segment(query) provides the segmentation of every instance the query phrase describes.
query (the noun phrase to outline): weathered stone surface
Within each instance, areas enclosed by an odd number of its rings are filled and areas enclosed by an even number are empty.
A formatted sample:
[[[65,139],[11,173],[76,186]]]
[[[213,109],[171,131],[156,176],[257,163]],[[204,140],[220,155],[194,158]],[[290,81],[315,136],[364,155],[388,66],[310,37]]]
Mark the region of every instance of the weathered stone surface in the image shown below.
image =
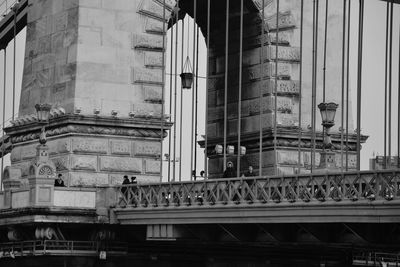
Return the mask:
[[[72,155],[71,158],[71,169],[76,170],[81,170],[96,171],[97,169],[97,156],[90,156],[76,155]]]
[[[150,19],[147,19],[145,27],[145,31],[149,33],[163,34],[163,28],[164,26],[166,31],[167,29],[168,25],[163,26],[163,23],[164,22],[153,19],[148,18]]]
[[[130,141],[126,141],[112,140],[111,142],[110,140],[111,148],[111,152],[112,154],[121,155],[130,155],[131,153],[131,146],[132,146]]]
[[[154,157],[155,156],[159,156],[161,152],[161,144],[157,142],[135,142],[134,145],[134,155],[137,156],[150,156]]]
[[[160,161],[158,160],[152,160],[146,159],[145,164],[145,172],[148,173],[160,173]]]
[[[46,143],[49,147],[49,154],[51,155],[56,154],[60,154],[67,153],[71,151],[71,139],[67,138],[63,138],[65,139],[54,140],[50,140]]]
[[[132,68],[132,83],[141,83],[158,84],[162,84],[162,71],[157,69],[145,68]]]
[[[107,185],[108,183],[108,174],[101,173],[97,173],[77,172],[70,172],[69,182],[68,185],[71,186],[90,186],[103,185]]]
[[[136,49],[157,50],[162,50],[163,48],[163,37],[158,35],[144,34],[133,34],[132,37],[132,49]]]
[[[131,158],[117,157],[109,157],[103,156],[101,157],[100,158],[100,170],[102,171],[117,172],[124,172],[141,173],[143,169],[142,166],[142,159]]]
[[[54,206],[62,207],[66,207],[87,208],[95,208],[96,206],[96,192],[74,191],[55,190],[54,195]]]
[[[145,61],[144,65],[147,67],[162,67],[162,53],[160,52],[154,52],[146,51],[145,54]]]
[[[162,87],[160,86],[149,86],[145,85],[143,86],[144,94],[144,100],[150,102],[161,102],[162,100]]]
[[[141,4],[138,9],[138,12],[142,14],[162,20],[163,18],[163,13],[164,13],[162,5],[160,5],[153,1],[142,1]]]
[[[31,145],[23,147],[23,148],[21,152],[21,159],[30,159],[36,156],[36,147],[39,145],[37,144],[31,144]]]
[[[69,156],[60,156],[62,157],[57,157],[51,158],[51,159],[56,167],[56,170],[57,172],[62,171],[69,170]]]
[[[280,13],[280,14],[278,18],[278,26],[280,30],[287,28],[295,27],[296,25],[295,20],[291,13],[289,12],[285,12],[287,13]],[[275,14],[267,19],[268,26],[270,30],[275,30],[277,29],[276,16]]]
[[[73,138],[72,143],[72,148],[73,152],[95,153],[103,154],[107,153],[108,149],[108,141],[103,139],[83,138]]]
[[[291,165],[297,165],[298,163],[298,151],[284,151],[278,150],[277,153],[277,162],[278,164]]]
[[[140,116],[146,115],[156,116],[160,116],[162,107],[160,104],[148,103],[136,103],[134,104],[133,105],[133,111],[134,111],[136,115],[142,115]]]

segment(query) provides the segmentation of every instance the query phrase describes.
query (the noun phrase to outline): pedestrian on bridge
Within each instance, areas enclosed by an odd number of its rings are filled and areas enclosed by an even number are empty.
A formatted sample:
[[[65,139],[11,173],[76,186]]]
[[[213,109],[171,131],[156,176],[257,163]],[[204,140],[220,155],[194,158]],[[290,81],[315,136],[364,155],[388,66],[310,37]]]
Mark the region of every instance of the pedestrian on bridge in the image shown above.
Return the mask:
[[[121,189],[122,194],[124,195],[127,200],[128,198],[128,188],[126,186],[130,184],[130,183],[129,179],[127,175],[124,175],[122,185],[124,186]]]
[[[65,187],[64,182],[62,178],[62,174],[60,173],[55,181],[54,186],[57,187]]]
[[[223,174],[223,178],[231,178],[236,177],[236,173],[233,166],[233,162],[231,161],[230,160],[227,164],[227,168],[225,170]]]

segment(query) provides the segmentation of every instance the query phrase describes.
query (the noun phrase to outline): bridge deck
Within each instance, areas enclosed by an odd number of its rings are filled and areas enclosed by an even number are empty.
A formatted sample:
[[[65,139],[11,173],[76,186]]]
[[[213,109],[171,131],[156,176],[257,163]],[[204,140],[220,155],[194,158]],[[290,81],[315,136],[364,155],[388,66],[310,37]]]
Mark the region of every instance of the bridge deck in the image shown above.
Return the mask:
[[[175,224],[190,223],[295,223],[332,222],[363,222],[367,223],[394,222],[400,222],[400,170],[369,172],[332,173],[281,177],[258,177],[234,179],[217,179],[200,181],[182,182],[132,186],[118,186],[120,198],[115,209],[116,218],[119,223],[128,224],[144,224],[167,223]]]

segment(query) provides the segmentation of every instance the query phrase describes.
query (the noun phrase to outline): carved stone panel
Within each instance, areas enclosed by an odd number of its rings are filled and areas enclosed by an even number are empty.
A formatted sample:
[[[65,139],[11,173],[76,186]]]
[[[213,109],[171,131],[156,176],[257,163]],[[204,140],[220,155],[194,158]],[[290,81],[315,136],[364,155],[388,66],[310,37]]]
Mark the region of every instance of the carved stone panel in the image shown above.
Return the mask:
[[[145,162],[146,165],[145,170],[146,173],[160,173],[160,161],[158,160],[151,160],[147,159]]]
[[[110,140],[111,146],[111,152],[112,154],[123,155],[130,155],[131,151],[131,142],[129,141],[124,141],[112,140],[111,142]]]
[[[132,37],[132,49],[136,49],[157,50],[162,50],[163,48],[163,38],[161,35],[141,34],[133,34]]]
[[[134,145],[134,155],[137,156],[150,156],[154,157],[155,156],[159,156],[161,152],[161,144],[158,142],[135,142]]]
[[[162,84],[162,71],[158,69],[146,68],[142,68],[136,67],[138,68],[132,68],[132,83],[143,83],[158,84]]]
[[[88,156],[76,155],[72,155],[71,158],[71,169],[77,170],[81,170],[96,171],[97,169],[97,156]]]
[[[21,152],[21,158],[23,159],[27,159],[34,158],[36,155],[36,147],[39,145],[37,144],[30,144],[32,145],[24,146]]]
[[[161,102],[162,100],[162,87],[160,86],[148,86],[144,85],[143,87],[144,93],[144,100],[150,102]]]
[[[73,138],[72,144],[72,148],[73,152],[92,153],[97,153],[106,154],[107,152],[108,142],[107,140],[88,138]]]
[[[162,67],[162,53],[160,52],[154,52],[146,51],[144,55],[144,65],[147,67]]]
[[[108,176],[107,174],[97,173],[75,172],[70,172],[69,186],[87,186],[104,185],[108,185]]]
[[[105,156],[100,158],[100,170],[103,171],[120,172],[124,172],[141,173],[142,171],[142,159],[129,158],[119,157],[107,157]]]
[[[289,165],[297,165],[298,163],[298,152],[296,151],[277,151],[277,162],[278,164]]]

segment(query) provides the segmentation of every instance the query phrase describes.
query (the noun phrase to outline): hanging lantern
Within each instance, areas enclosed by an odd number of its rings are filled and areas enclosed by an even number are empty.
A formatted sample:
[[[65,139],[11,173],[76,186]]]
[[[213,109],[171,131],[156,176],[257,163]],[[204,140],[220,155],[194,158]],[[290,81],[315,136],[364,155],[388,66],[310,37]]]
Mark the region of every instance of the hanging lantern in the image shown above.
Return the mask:
[[[185,89],[191,89],[193,81],[193,74],[189,57],[187,57],[185,62],[184,67],[181,74],[180,73],[182,88]]]

